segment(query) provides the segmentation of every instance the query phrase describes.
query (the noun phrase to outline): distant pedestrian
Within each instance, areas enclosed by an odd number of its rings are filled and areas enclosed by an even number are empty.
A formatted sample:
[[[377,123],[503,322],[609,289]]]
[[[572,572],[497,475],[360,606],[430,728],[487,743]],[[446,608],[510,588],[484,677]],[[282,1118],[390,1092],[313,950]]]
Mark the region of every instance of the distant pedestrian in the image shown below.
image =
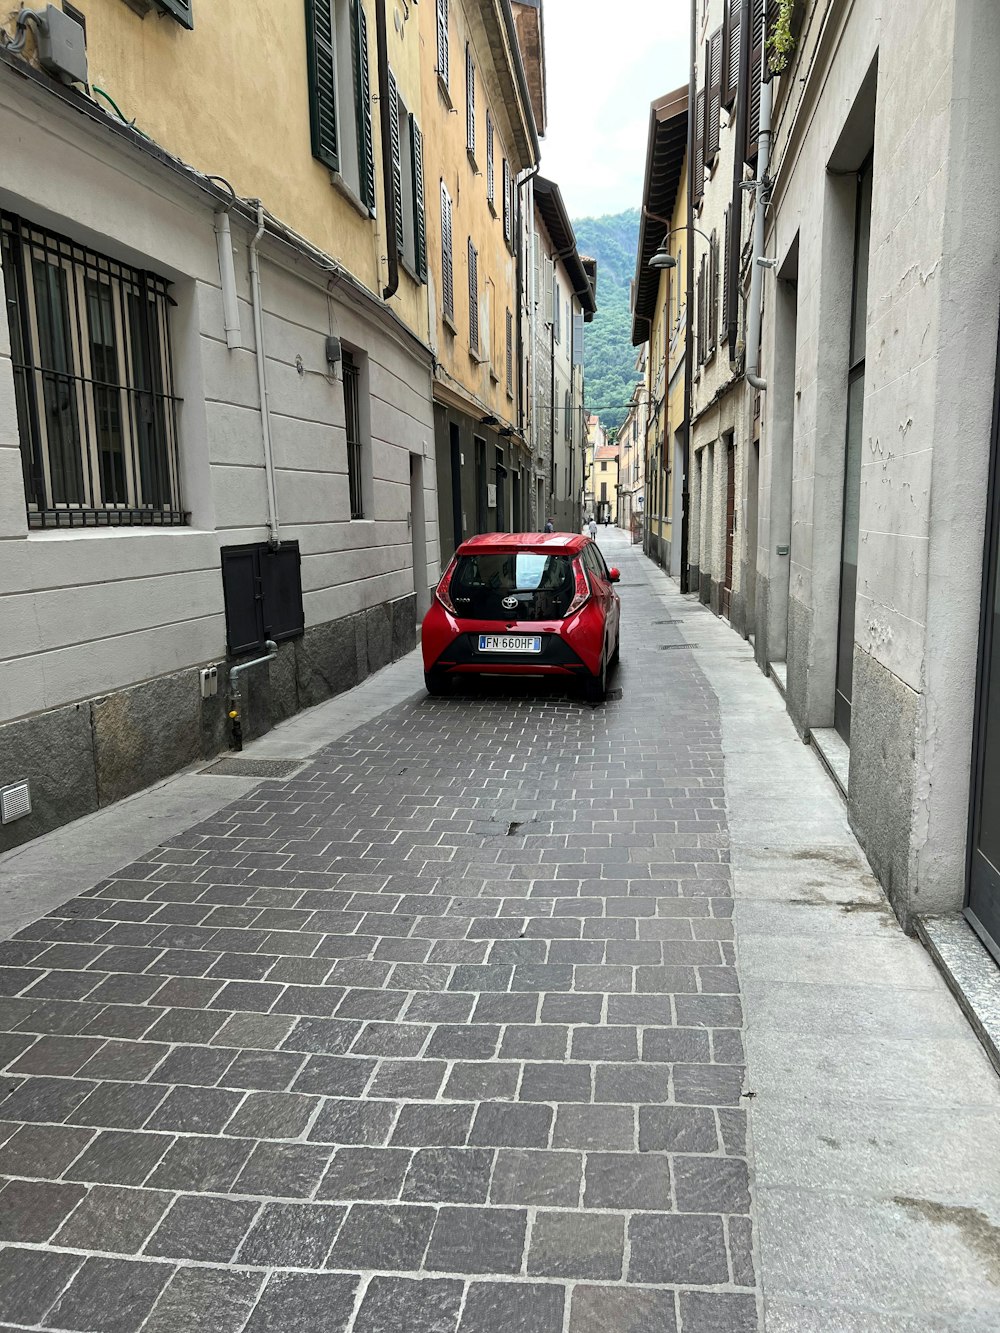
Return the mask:
[[[591,517],[588,524],[589,534],[592,539],[596,539],[598,528],[596,520],[592,517]]]
[[[553,533],[555,529],[553,519],[549,517],[546,521],[544,528],[545,533]]]

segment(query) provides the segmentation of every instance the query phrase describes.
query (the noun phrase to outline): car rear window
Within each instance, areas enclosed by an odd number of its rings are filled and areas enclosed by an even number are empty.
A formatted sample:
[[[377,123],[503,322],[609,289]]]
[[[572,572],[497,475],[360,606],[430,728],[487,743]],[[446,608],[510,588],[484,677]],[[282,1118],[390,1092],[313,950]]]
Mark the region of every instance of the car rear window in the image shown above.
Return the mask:
[[[574,577],[571,558],[563,554],[512,550],[483,552],[459,557],[448,591],[459,615],[477,619],[532,620],[560,617],[564,615],[574,595]]]

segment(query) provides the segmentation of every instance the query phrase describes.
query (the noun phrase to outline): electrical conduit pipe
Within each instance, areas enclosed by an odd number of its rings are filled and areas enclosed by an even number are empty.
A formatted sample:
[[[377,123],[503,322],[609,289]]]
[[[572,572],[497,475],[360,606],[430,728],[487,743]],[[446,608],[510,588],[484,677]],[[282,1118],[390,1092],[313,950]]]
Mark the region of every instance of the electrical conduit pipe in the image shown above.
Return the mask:
[[[268,544],[272,549],[277,548],[280,542],[280,537],[270,423],[270,418],[266,371],[266,356],[264,342],[263,315],[258,247],[266,229],[265,214],[263,204],[256,200],[258,228],[249,246],[249,261],[255,342],[255,351],[259,391],[268,516],[267,521],[269,532]]]

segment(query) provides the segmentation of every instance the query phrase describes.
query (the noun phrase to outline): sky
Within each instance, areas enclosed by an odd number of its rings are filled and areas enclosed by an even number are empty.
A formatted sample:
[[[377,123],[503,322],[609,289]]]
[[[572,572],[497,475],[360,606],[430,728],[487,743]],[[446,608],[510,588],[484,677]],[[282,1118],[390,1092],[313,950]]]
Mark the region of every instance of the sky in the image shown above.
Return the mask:
[[[547,74],[548,127],[542,146],[542,173],[559,184],[571,217],[597,216],[641,205],[650,101],[687,82],[689,0],[542,0]]]

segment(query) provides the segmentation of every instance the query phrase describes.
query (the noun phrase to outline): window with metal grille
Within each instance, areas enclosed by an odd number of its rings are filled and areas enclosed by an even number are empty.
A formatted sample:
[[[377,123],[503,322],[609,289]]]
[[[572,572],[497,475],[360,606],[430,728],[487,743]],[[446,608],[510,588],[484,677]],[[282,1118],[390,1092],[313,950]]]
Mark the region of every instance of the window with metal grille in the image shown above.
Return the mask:
[[[344,351],[342,361],[346,425],[347,451],[351,519],[361,519],[365,518],[363,458],[363,439],[362,435],[359,367],[352,353]]]
[[[470,237],[468,241],[468,273],[469,295],[469,339],[470,349],[476,356],[480,352],[479,307],[478,260],[478,253]]]
[[[189,520],[181,505],[176,416],[169,338],[169,283],[153,274],[132,268],[5,212],[0,215],[0,248],[10,330],[16,407],[29,527],[73,526],[180,525]]]

